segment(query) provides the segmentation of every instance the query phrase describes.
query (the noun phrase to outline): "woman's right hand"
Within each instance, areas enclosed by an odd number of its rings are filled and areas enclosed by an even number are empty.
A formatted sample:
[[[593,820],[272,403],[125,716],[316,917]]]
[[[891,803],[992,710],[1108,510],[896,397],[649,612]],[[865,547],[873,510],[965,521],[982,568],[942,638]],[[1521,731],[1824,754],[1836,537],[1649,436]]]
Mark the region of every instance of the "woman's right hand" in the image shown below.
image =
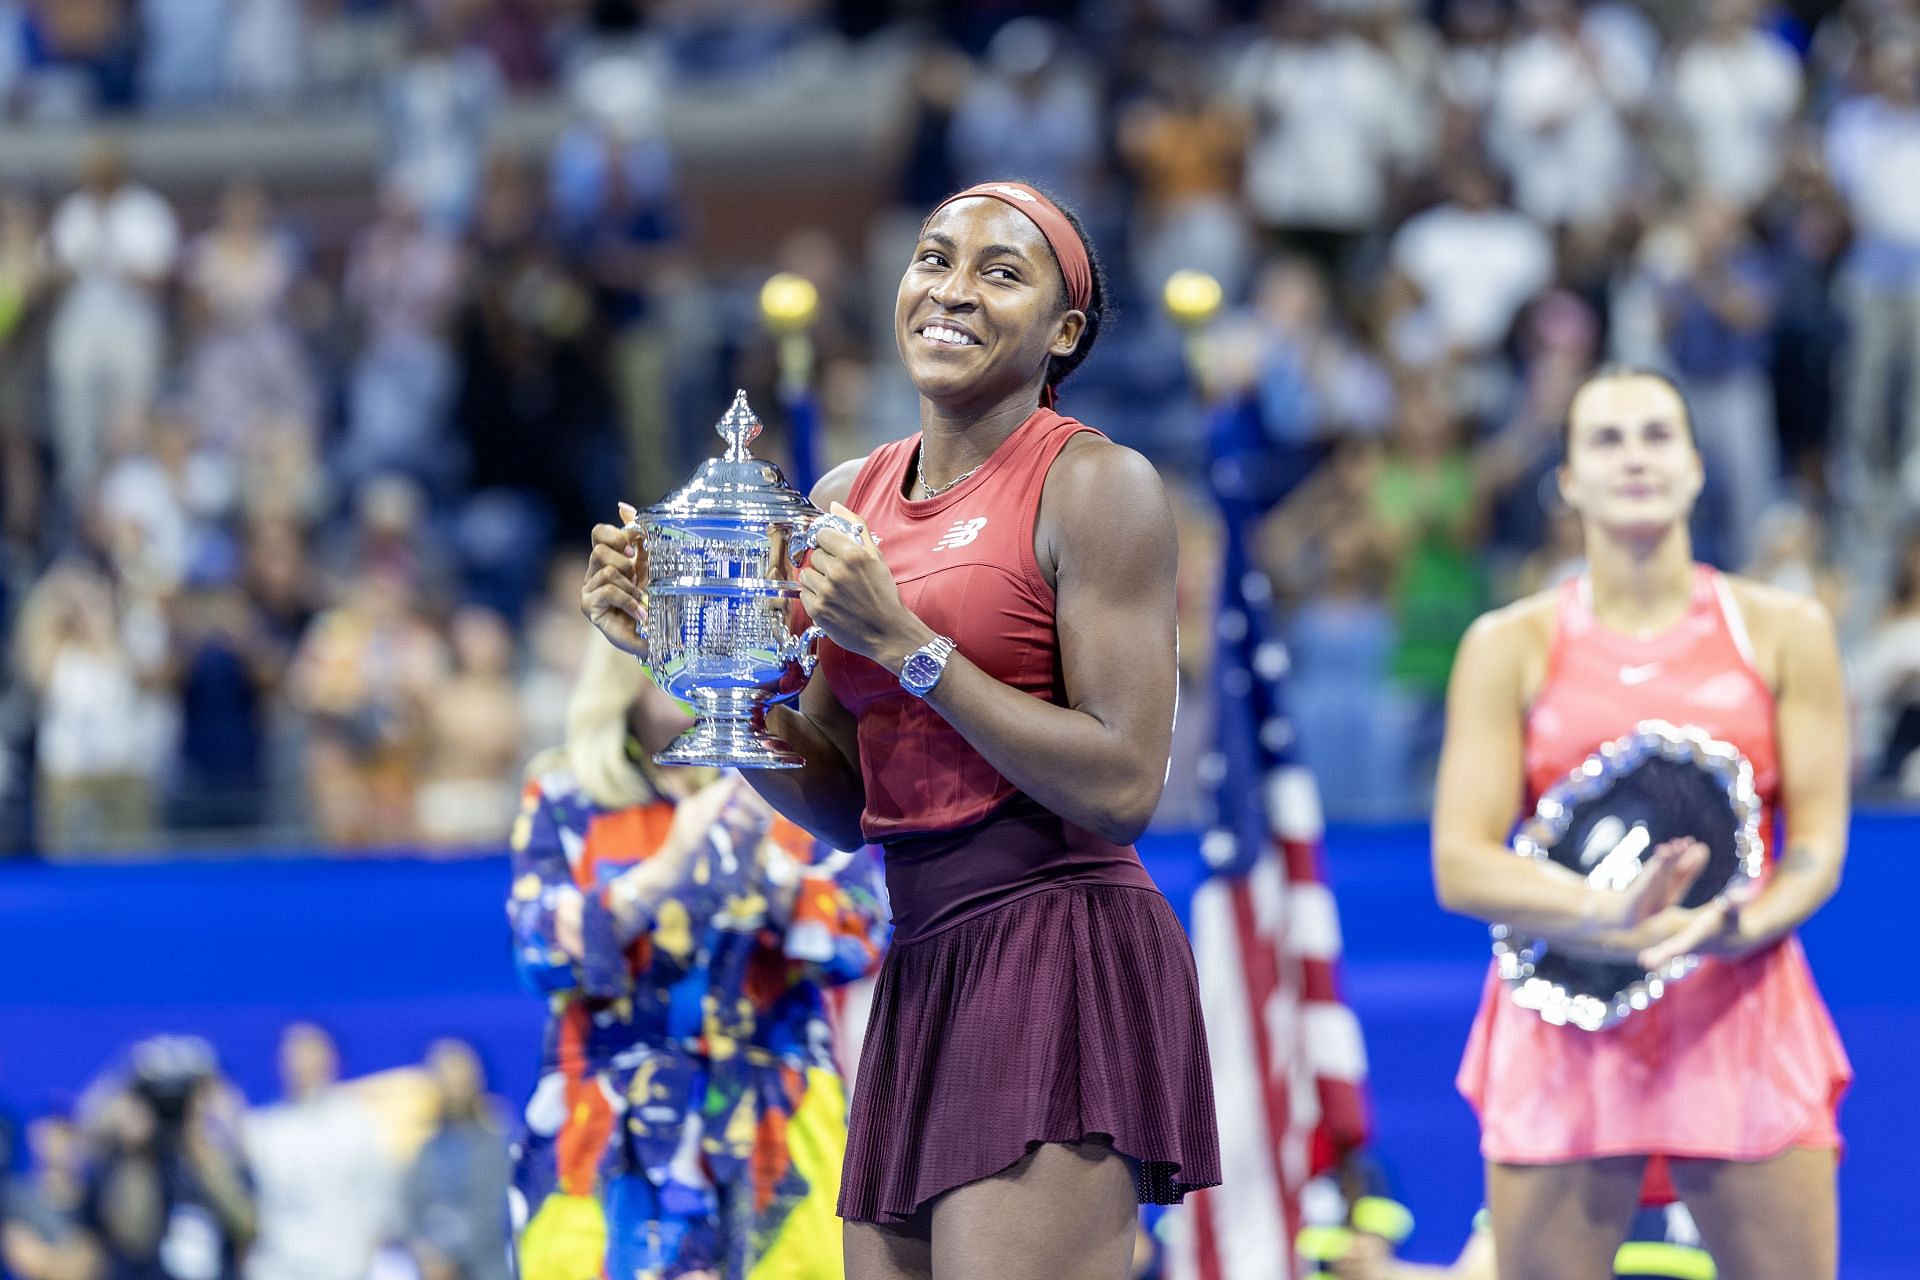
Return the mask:
[[[588,569],[581,591],[581,611],[602,635],[619,649],[644,660],[648,654],[647,619],[644,588],[646,561],[638,534],[624,525],[598,524],[592,529],[592,548]],[[623,521],[630,524],[638,512],[623,502],[618,508]]]

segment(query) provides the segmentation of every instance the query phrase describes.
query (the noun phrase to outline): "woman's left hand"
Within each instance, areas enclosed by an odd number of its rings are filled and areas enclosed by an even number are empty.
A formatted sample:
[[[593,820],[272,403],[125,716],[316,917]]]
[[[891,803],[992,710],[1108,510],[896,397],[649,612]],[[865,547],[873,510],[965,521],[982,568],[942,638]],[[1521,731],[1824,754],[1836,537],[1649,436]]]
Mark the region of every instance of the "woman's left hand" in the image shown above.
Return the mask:
[[[1664,940],[1641,951],[1637,957],[1639,965],[1650,971],[1656,971],[1670,961],[1689,954],[1709,955],[1735,960],[1755,949],[1760,944],[1742,928],[1741,908],[1757,894],[1758,886],[1749,881],[1739,889],[1718,895],[1710,902],[1689,912],[1688,921]]]
[[[823,531],[798,576],[802,604],[811,619],[838,645],[894,669],[934,633],[904,606],[897,585],[864,519],[837,501],[831,505],[831,513],[853,522],[859,531],[858,540],[834,528]]]

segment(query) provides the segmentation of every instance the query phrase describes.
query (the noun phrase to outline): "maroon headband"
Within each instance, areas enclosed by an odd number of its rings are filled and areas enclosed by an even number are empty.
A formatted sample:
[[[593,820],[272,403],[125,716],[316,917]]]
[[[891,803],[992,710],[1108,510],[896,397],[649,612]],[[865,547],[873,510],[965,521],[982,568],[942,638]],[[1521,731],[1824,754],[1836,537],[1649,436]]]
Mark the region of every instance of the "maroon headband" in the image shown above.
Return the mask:
[[[1084,244],[1064,213],[1045,196],[1027,184],[1015,182],[988,182],[971,187],[943,200],[928,216],[928,221],[944,207],[962,199],[984,197],[999,200],[1027,216],[1043,234],[1053,252],[1064,278],[1070,303],[1074,309],[1086,311],[1092,303],[1092,269]]]
[[[1064,279],[1071,308],[1085,312],[1091,305],[1093,280],[1091,263],[1083,242],[1066,215],[1047,197],[1028,184],[1009,181],[995,181],[978,184],[948,197],[929,213],[927,221],[948,205],[963,199],[981,197],[999,200],[1025,215],[1040,231],[1050,246]],[[1056,396],[1050,382],[1043,390],[1043,403],[1051,406]]]

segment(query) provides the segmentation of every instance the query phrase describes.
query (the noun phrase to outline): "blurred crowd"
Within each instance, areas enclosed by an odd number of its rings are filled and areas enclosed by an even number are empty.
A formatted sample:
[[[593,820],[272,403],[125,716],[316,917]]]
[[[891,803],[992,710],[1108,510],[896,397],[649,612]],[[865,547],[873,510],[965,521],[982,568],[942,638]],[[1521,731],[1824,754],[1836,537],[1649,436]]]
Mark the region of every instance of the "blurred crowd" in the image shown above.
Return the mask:
[[[323,1028],[302,1022],[285,1028],[280,1045],[281,1100],[251,1107],[220,1070],[212,1046],[195,1037],[157,1036],[140,1042],[91,1084],[72,1108],[44,1111],[24,1125],[24,1160],[0,1159],[0,1272],[20,1280],[424,1280],[506,1280],[509,1164],[506,1136],[473,1049],[457,1040],[435,1042],[422,1065],[342,1084],[338,1049]]]
[[[769,271],[796,271],[820,289],[811,380],[831,462],[914,428],[914,402],[893,355],[888,300],[923,210],[969,181],[1017,174],[1080,208],[1114,278],[1120,323],[1066,390],[1065,409],[1154,456],[1174,487],[1183,535],[1184,736],[1200,744],[1218,526],[1207,490],[1223,454],[1264,515],[1255,537],[1292,650],[1289,691],[1299,744],[1337,816],[1418,812],[1455,642],[1476,612],[1576,571],[1579,537],[1552,484],[1567,397],[1597,362],[1622,358],[1671,371],[1688,394],[1710,478],[1695,530],[1703,559],[1821,597],[1841,621],[1854,685],[1859,781],[1880,796],[1920,795],[1920,8],[1900,0],[1767,10],[1756,0],[1665,4],[1562,0],[1139,0],[1127,5],[511,0],[0,0],[0,110],[17,128],[240,111],[264,120],[348,100],[374,104],[386,142],[345,237],[331,237],[249,177],[191,208],[102,134],[71,190],[0,183],[0,607],[14,643],[0,722],[0,839],[49,853],[222,840],[433,848],[499,844],[525,760],[554,741],[584,636],[574,601],[585,529],[621,499],[653,501],[690,471],[732,386],[760,387],[771,420],[777,360],[752,303]],[[899,65],[877,210],[853,238],[767,209],[754,244],[722,265],[696,248],[702,210],[672,141],[675,104],[703,86],[742,86],[865,59]],[[1161,314],[1161,285],[1182,267],[1214,274],[1228,306],[1196,342]],[[558,103],[567,123],[536,155],[501,143],[502,113],[525,100]],[[1175,782],[1162,817],[1191,823],[1200,789]]]

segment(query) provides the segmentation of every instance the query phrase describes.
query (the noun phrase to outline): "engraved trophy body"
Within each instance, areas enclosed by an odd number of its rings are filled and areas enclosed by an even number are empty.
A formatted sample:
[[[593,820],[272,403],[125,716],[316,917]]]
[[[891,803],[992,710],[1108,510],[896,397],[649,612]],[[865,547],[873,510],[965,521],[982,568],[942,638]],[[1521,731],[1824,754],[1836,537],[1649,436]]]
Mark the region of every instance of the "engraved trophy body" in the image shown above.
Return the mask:
[[[788,483],[776,464],[753,457],[747,447],[762,429],[742,390],[716,428],[729,447],[723,455],[704,463],[686,485],[638,515],[628,528],[639,533],[646,558],[647,668],[657,685],[692,708],[697,722],[654,759],[660,764],[755,768],[798,768],[804,758],[765,728],[766,708],[796,698],[814,669],[820,628],[794,632],[789,621],[798,598],[797,567],[821,529],[833,527],[858,537],[850,521],[824,514]]]
[[[1759,878],[1765,863],[1753,766],[1738,749],[1697,730],[1651,719],[1601,748],[1539,798],[1535,813],[1518,826],[1510,845],[1517,854],[1566,866],[1598,888],[1621,889],[1637,878],[1652,851],[1670,839],[1692,837],[1708,847],[1708,862],[1679,905],[1694,908]],[[1641,968],[1633,958],[1549,943],[1498,923],[1490,929],[1497,967],[1515,1002],[1551,1023],[1600,1032],[1657,1002],[1669,987],[1699,966],[1698,955],[1679,956],[1655,972]]]

